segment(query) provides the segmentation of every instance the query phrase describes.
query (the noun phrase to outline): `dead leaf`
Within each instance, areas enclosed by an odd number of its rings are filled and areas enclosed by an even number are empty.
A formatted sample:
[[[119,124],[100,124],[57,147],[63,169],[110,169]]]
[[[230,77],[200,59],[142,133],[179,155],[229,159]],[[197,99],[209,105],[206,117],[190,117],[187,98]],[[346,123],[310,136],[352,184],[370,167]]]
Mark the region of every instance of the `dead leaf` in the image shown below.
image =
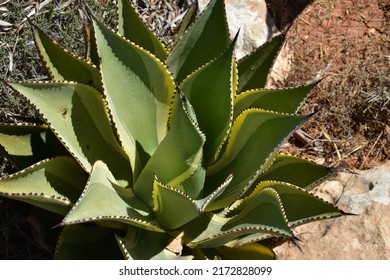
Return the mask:
[[[0,20],[0,26],[7,27],[11,27],[13,24],[10,23],[2,20]]]

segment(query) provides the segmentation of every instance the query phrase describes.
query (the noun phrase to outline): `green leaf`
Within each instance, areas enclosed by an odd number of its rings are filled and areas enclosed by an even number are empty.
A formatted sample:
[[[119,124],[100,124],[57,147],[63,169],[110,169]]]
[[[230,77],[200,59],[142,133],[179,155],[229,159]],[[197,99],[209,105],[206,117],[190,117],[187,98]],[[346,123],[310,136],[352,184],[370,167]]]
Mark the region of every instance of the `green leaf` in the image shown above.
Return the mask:
[[[112,130],[105,104],[100,93],[95,89],[87,85],[72,83],[61,83],[52,82],[48,83],[11,83],[10,85],[22,94],[39,110],[46,122],[69,151],[79,162],[84,169],[89,172],[94,162],[99,159],[104,161],[108,165],[113,168],[114,175],[119,180],[131,181],[131,168],[126,156],[118,142]]]
[[[136,178],[140,167],[143,167],[149,158],[155,151],[158,145],[166,135],[168,127],[169,113],[173,105],[172,103],[175,93],[175,84],[170,74],[162,62],[143,49],[128,41],[108,28],[94,17],[93,21],[98,48],[101,59],[101,71],[106,99],[121,142],[131,161]]]
[[[156,177],[154,181],[153,198],[153,202],[154,206],[152,210],[155,216],[159,223],[165,228],[169,230],[173,230],[178,228],[182,226],[200,215],[200,209],[196,205],[191,198],[178,190],[178,189],[170,187],[159,182]],[[183,209],[183,211],[178,211],[178,209]]]
[[[201,212],[202,213],[209,210],[208,207],[208,206],[212,204],[212,202],[216,200],[224,191],[231,182],[233,177],[232,175],[229,175],[227,179],[217,188],[211,193],[205,197],[201,199],[195,200],[196,205],[197,205]]]
[[[298,186],[307,190],[309,190],[314,186],[318,184],[318,182],[323,180],[330,175],[330,170],[327,168],[305,159],[295,156],[283,154],[279,154],[269,169],[257,179],[257,182],[266,181],[277,181],[289,183]],[[256,186],[259,183],[255,183]]]
[[[59,157],[42,161],[28,168],[14,174],[4,177],[0,179],[0,196],[6,197],[25,202],[58,214],[65,215],[76,201],[85,185],[87,179],[87,175],[73,159],[69,157]]]
[[[66,155],[68,154],[60,142],[46,125],[28,124],[30,123],[10,124],[0,123],[0,153],[4,156],[19,170],[26,168],[38,162],[47,158],[51,158],[58,155]]]
[[[35,43],[40,54],[40,56],[51,78],[51,79],[59,81],[75,81],[81,83],[88,84],[100,90],[102,89],[99,70],[92,64],[79,58],[65,50],[49,37],[40,29],[36,26],[32,24],[35,42]]]
[[[154,224],[154,218],[149,209],[143,202],[136,197],[131,189],[121,187],[115,179],[110,171],[103,162],[97,161],[93,167],[88,183],[79,199],[74,206],[69,212],[60,225],[76,224],[94,221],[107,221],[118,222],[132,225],[149,230],[156,231],[164,231]]]
[[[307,120],[307,117],[287,114],[282,114],[266,111],[259,109],[248,109],[238,116],[233,124],[229,140],[223,153],[218,161],[207,170],[206,186],[209,190],[205,193],[211,193],[210,187],[217,186],[231,174],[234,174],[233,179],[222,195],[212,204],[215,209],[222,208],[228,206],[246,189],[250,186],[268,164],[281,145],[293,132],[300,125]]]
[[[305,223],[316,220],[324,219],[334,217],[342,216],[342,211],[341,211],[331,204],[313,195],[301,188],[287,183],[272,181],[267,181],[259,184],[253,193],[241,204],[244,208],[246,204],[265,189],[273,189],[278,193],[286,215],[289,225],[292,227]]]
[[[238,79],[234,70],[235,61],[234,56],[234,49],[237,36],[229,48],[220,56],[188,76],[180,85],[183,92],[192,105],[196,114],[200,129],[205,133],[206,141],[204,148],[204,161],[206,166],[215,160],[216,155],[220,147],[227,136],[227,134],[231,127],[233,110],[233,100],[236,90],[234,81]]]
[[[173,260],[188,259],[192,259],[192,256],[179,256],[173,252],[172,252],[165,248],[168,246],[171,241],[169,235],[155,232],[147,231],[129,226],[126,236],[123,238],[117,236],[117,240],[126,259],[133,260]]]
[[[268,233],[269,231],[264,228],[255,227],[249,228],[243,228],[230,230],[228,229],[224,230],[222,229],[225,225],[232,218],[227,218],[214,214],[210,213],[206,213],[197,219],[186,225],[183,229],[185,233],[184,238],[185,243],[191,248],[211,248],[221,246],[223,246],[227,243],[241,236],[245,236],[252,233],[259,232],[264,232]]]
[[[204,164],[199,164],[198,168],[196,170],[193,175],[192,175],[187,179],[183,182],[181,183],[179,188],[183,190],[187,195],[194,199],[200,198],[202,196],[206,175],[206,171],[203,165]]]
[[[260,89],[250,90],[242,93],[237,96],[234,102],[234,110],[236,116],[241,112],[249,108],[258,108],[284,113],[295,114],[308,95],[312,90],[319,82],[307,85],[293,88],[273,89]]]
[[[233,228],[252,227],[253,225],[257,225],[271,231],[279,232],[287,236],[293,236],[293,235],[289,226],[284,207],[278,192],[270,188],[265,188],[249,198],[247,203],[240,213],[226,223],[225,227]]]
[[[195,21],[198,9],[198,1],[193,1],[191,5],[187,11],[184,17],[180,23],[180,25],[179,29],[176,33],[175,38],[175,40],[172,45],[174,46],[179,40],[183,35],[185,32],[191,25]]]
[[[199,17],[187,30],[184,34],[173,47],[168,56],[166,62],[170,71],[171,71],[178,82],[180,82],[195,70],[221,54],[228,46],[230,42],[230,37],[226,19],[224,0],[212,0]],[[210,38],[210,34],[212,34],[212,39]]]
[[[60,236],[56,250],[55,258],[61,260],[108,260],[112,259],[115,260],[123,259],[121,252],[115,237],[115,232],[111,229],[89,224],[90,225],[75,225],[65,226]]]
[[[185,233],[184,238],[186,244],[191,248],[211,248],[225,245],[240,238],[253,234],[263,234],[266,238],[275,237],[291,237],[292,235],[286,220],[280,200],[274,190],[265,192],[262,198],[257,198],[249,208],[244,210],[239,214],[234,217],[225,217],[215,214],[207,213],[187,224],[183,229]]]
[[[275,253],[269,248],[260,244],[252,244],[245,245],[233,248],[225,247],[218,247],[216,250],[218,254],[222,259],[237,260],[271,260],[275,259]]]
[[[276,237],[273,234],[265,232],[261,233],[262,232],[258,233],[255,233],[249,234],[245,236],[240,236],[240,237],[225,244],[228,247],[238,247],[255,243],[261,241],[273,238],[274,237]]]
[[[167,51],[165,47],[155,34],[150,30],[137,13],[130,1],[131,0],[119,0],[117,6],[118,4],[118,32],[123,36],[138,45],[144,48],[152,53],[162,61],[166,59],[167,55]]]
[[[238,88],[238,92],[241,92],[249,90],[254,89],[264,88],[266,84],[268,75],[270,70],[277,55],[285,39],[285,35],[280,35],[273,37],[270,41],[256,49],[255,51],[243,58],[238,62],[239,84]]]
[[[186,193],[188,192],[180,185],[189,178],[196,172],[200,165],[202,160],[202,148],[205,140],[203,135],[197,127],[195,122],[190,117],[188,110],[191,110],[190,105],[185,99],[180,98],[176,98],[170,130],[148,162],[138,178],[134,185],[134,192],[147,204],[152,208],[152,194],[154,174],[158,177],[161,182],[168,185],[179,189]],[[192,193],[199,194],[201,186],[196,186],[200,189],[188,191]]]

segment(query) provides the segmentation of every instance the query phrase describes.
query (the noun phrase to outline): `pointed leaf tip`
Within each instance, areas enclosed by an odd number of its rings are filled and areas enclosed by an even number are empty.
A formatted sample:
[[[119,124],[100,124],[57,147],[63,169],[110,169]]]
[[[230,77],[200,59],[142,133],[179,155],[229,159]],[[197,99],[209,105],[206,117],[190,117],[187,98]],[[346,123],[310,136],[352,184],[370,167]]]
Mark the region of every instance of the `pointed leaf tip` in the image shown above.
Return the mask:
[[[148,27],[143,21],[138,14],[136,10],[133,6],[129,0],[118,0],[117,3],[118,7],[117,11],[118,15],[118,32],[126,38],[144,48],[152,53],[162,61],[166,59],[168,53],[165,47],[158,37]]]
[[[226,19],[225,7],[224,0],[211,0],[202,13],[180,38],[172,48],[167,58],[166,62],[170,70],[180,83],[182,80],[196,69],[210,61],[222,53],[228,46],[230,42],[230,36]],[[213,39],[210,41],[210,34],[213,34]]]
[[[239,83],[238,91],[243,92],[248,90],[255,89],[264,88],[267,82],[267,78],[271,68],[278,53],[285,40],[285,36],[282,34],[272,38],[272,39],[263,45],[257,48],[255,51],[241,59],[238,63]]]

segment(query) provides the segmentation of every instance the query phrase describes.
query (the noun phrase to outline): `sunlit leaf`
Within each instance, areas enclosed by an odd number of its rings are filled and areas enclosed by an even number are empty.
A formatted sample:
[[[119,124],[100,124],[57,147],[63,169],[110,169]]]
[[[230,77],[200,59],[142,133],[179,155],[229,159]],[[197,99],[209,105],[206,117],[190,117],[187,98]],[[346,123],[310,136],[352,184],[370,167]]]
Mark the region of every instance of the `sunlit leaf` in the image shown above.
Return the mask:
[[[139,16],[129,0],[118,0],[118,32],[126,38],[144,48],[149,51],[155,55],[161,60],[164,61],[167,55],[167,51],[165,47],[155,34],[149,29]]]
[[[14,174],[4,177],[0,179],[0,196],[7,197],[34,205],[58,214],[65,215],[77,200],[87,180],[87,175],[71,157],[58,157],[49,160],[45,160]]]
[[[166,61],[169,69],[173,74],[177,81],[180,82],[195,70],[221,54],[228,46],[230,42],[230,37],[226,19],[224,0],[212,0],[207,7],[195,22],[187,30],[180,38],[170,51]],[[212,40],[210,40],[210,34],[213,34]]]

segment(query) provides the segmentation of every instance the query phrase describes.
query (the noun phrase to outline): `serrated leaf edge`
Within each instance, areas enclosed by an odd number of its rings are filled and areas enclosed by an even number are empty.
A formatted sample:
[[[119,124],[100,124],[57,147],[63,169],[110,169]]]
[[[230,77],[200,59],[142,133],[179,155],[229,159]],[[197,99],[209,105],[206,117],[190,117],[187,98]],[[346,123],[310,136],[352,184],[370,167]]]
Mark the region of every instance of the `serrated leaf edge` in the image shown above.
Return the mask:
[[[279,38],[284,38],[285,41],[286,36],[285,34],[281,33],[276,35],[271,38],[254,50],[245,56],[241,58],[238,62],[238,64],[243,60],[247,58],[254,53],[258,51],[262,48],[269,44],[275,39],[281,37]],[[268,71],[267,76],[265,82],[265,87],[266,89],[269,88],[268,86],[270,74],[271,74],[274,67],[276,61],[280,53],[283,48],[283,46],[285,43],[286,42],[284,41],[273,58],[273,60]]]
[[[42,112],[36,106],[32,101],[21,93],[19,92],[10,85],[9,85],[14,91],[18,92],[21,96],[27,100],[30,105],[31,106],[38,112],[41,117],[41,118],[49,128],[70,154],[79,164],[82,168],[82,169],[88,173],[89,171],[71,149],[65,142],[62,137],[52,125]],[[22,82],[16,82],[16,84],[44,84],[53,85],[57,84],[68,85],[82,85],[87,86],[93,88],[99,92],[98,90],[91,86],[87,84],[77,82],[73,81],[59,81],[55,80],[53,81],[44,81]],[[105,105],[105,100],[102,101],[103,105]]]
[[[196,18],[187,28],[180,38],[176,40],[174,44],[172,44],[168,50],[168,54],[181,40],[193,27],[196,24],[200,17],[202,17],[202,16],[211,4],[212,0],[208,2],[208,3],[202,11],[198,14]],[[229,30],[226,12],[226,5],[224,0],[223,2],[225,13],[224,11],[225,23],[225,27],[228,32],[230,39],[231,37],[231,35]]]
[[[207,206],[214,201],[214,199],[218,198],[218,197],[226,188],[230,183],[233,178],[233,176],[231,173],[222,184],[210,194],[206,197],[204,199],[196,200],[195,203],[199,202],[202,205],[199,207],[201,211],[201,213],[203,213],[207,210]]]
[[[19,193],[1,192],[0,190],[0,195],[4,196],[13,197],[41,197],[49,199],[54,199],[54,200],[62,202],[68,205],[72,206],[73,204],[70,200],[60,196],[48,195],[43,194],[45,193],[35,193],[31,192],[27,193]],[[50,159],[45,159],[38,162],[22,170],[16,172],[12,174],[9,174],[0,178],[0,181],[8,179],[11,179],[20,175],[22,175],[27,172],[42,164],[49,162],[52,158]],[[54,157],[57,158],[68,158],[65,156],[60,156],[58,157]]]
[[[240,98],[244,95],[249,95],[256,92],[267,91],[276,91],[291,90],[298,89],[310,86],[313,86],[311,90],[307,93],[304,99],[300,102],[295,111],[294,114],[298,114],[299,111],[305,103],[307,99],[321,81],[322,80],[318,80],[314,82],[307,82],[307,83],[295,86],[278,88],[257,88],[244,91],[235,96],[234,100],[234,104],[236,103],[236,99]],[[237,113],[237,116],[242,113],[242,111]],[[259,107],[249,107],[252,108],[257,108]],[[290,94],[288,93],[286,92],[286,94]],[[258,108],[260,109],[262,109],[262,108]]]
[[[160,63],[165,72],[168,76],[172,84],[176,84],[171,72],[170,72],[165,63],[160,60],[159,58],[149,51],[129,40],[120,34],[115,30],[106,25],[99,19],[93,15],[91,15],[93,19],[103,25],[112,32],[132,46],[135,47],[144,52]],[[120,145],[124,150],[123,142],[120,136],[117,122],[115,121],[112,113],[113,109],[112,110],[110,103],[109,105],[107,91],[102,75],[101,68],[98,68],[101,80],[102,88],[102,93],[104,102],[105,102],[110,121],[114,130],[117,139]],[[177,93],[177,86],[175,90],[169,98],[171,100],[168,103],[170,107],[168,113],[168,120],[166,126],[166,131],[170,130],[169,129],[170,116],[170,112],[173,111],[173,106]],[[131,155],[127,154],[127,151],[125,151],[128,157],[130,162],[132,162]],[[97,48],[98,56],[101,57],[100,53],[99,48]],[[92,27],[95,33],[93,24]]]
[[[328,170],[328,174],[313,182],[307,186],[306,185],[305,190],[310,190],[322,183],[330,178],[334,177],[337,173],[337,170],[333,170],[330,168],[326,166],[318,164],[311,159],[307,157],[303,156],[299,156],[288,153],[281,152],[276,154],[266,169],[264,169],[260,175],[267,173],[269,171],[279,155],[284,156],[288,156],[293,157],[299,159],[305,160],[311,163],[320,167],[326,168]]]
[[[201,210],[198,206],[193,199],[184,192],[178,189],[179,188],[172,187],[168,185],[163,183],[158,179],[156,175],[154,175],[154,181],[152,194],[154,207],[153,206],[152,210],[154,213],[157,203],[158,205],[157,198],[157,188],[160,187],[165,188],[172,191],[177,193],[181,195],[185,198],[196,207],[197,210],[199,215],[201,214]],[[157,182],[157,186],[156,184]]]
[[[266,226],[262,227],[245,227],[237,229],[225,231],[208,237],[205,239],[195,242],[190,242],[186,245],[191,248],[195,248],[200,245],[218,238],[238,232],[242,232],[249,231],[254,233],[255,232],[260,232],[269,231],[272,236],[279,237],[291,237],[282,231],[281,231],[269,226]]]
[[[288,223],[288,224],[291,228],[309,222],[323,219],[341,216],[343,213],[343,211],[333,204],[314,194],[310,192],[305,189],[290,183],[278,181],[276,180],[266,180],[259,183],[271,183],[283,185],[291,187],[304,192],[305,193],[315,198],[328,205],[333,207],[339,211],[340,211],[340,214],[320,215],[313,216],[308,218],[293,222],[288,221],[286,215],[286,219]],[[244,200],[249,199],[250,201],[250,196],[254,194],[256,191],[256,187],[251,194],[250,194],[245,198],[240,201],[234,208],[230,209],[231,211],[236,210],[243,202],[244,204]],[[272,188],[272,186],[268,187],[266,187],[262,190],[259,192],[261,192],[266,189],[271,189],[277,192],[277,191]],[[280,200],[282,205],[282,202],[279,195],[278,195]]]
[[[306,119],[302,120],[295,128],[291,130],[285,138],[280,142],[263,162],[260,166],[260,168],[256,171],[243,190],[239,196],[240,199],[250,187],[261,174],[263,173],[264,169],[269,168],[270,164],[271,166],[270,160],[272,157],[276,157],[277,152],[280,148],[282,144],[286,142],[293,134],[296,130],[309,120],[310,116],[306,116]],[[281,113],[277,113],[283,115],[298,116],[294,114]],[[267,112],[271,112],[273,111],[269,111]],[[273,112],[276,113],[278,112]]]
[[[89,189],[90,187],[90,183],[92,179],[92,171],[89,176],[85,187],[80,196],[72,208],[63,219],[64,220],[55,227],[62,226],[66,225],[77,224],[99,220],[118,220],[133,221],[133,222],[154,228],[155,231],[165,232],[164,230],[160,228],[157,224],[128,216],[107,215],[101,216],[91,217],[86,219],[82,219],[70,222],[64,222],[72,213],[77,206],[82,200]]]
[[[130,0],[125,0],[128,1],[134,10],[137,15],[139,19],[155,37],[160,43],[163,48],[166,52],[168,55],[168,49],[159,37],[144,21],[137,8],[133,4]],[[112,31],[115,31],[115,33],[119,34],[119,1],[115,1],[117,2],[115,6],[116,7],[115,11],[116,17],[116,22],[115,29]],[[142,48],[144,47],[138,46]],[[158,59],[161,61],[160,59],[156,57]]]
[[[47,71],[50,77],[51,81],[55,81],[54,78],[53,74],[46,60],[40,50],[36,41],[35,35],[36,29],[37,29],[44,33],[53,43],[55,45],[59,48],[65,53],[82,63],[85,63],[98,71],[98,67],[91,62],[73,53],[62,46],[55,40],[40,28],[36,25],[34,23],[30,22],[33,34],[34,42],[42,63]],[[97,88],[92,84],[88,86],[94,87],[96,90],[101,91]],[[100,75],[100,70],[99,73]]]

